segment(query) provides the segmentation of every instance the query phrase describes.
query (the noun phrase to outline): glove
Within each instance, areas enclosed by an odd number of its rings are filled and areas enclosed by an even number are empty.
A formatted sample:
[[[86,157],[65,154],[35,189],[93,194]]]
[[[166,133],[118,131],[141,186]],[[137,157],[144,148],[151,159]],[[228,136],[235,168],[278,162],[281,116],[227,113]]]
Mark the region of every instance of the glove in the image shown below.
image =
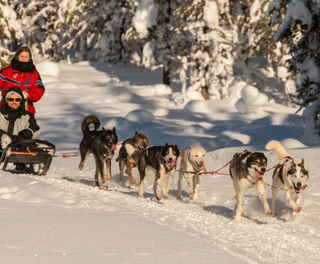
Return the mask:
[[[33,134],[30,129],[23,129],[25,130],[21,130],[18,134],[18,137],[25,139],[31,139]]]
[[[26,99],[30,96],[29,95],[28,92],[24,90],[22,92],[25,100]]]
[[[12,142],[12,138],[9,136],[11,135],[9,135],[5,133],[6,134],[2,134],[1,139],[1,145],[2,149],[4,149]]]

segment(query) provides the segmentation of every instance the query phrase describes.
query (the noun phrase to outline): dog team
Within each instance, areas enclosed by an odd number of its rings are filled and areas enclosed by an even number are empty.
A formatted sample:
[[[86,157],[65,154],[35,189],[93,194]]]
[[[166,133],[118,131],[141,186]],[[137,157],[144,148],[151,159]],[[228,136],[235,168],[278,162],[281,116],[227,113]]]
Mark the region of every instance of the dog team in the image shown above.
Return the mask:
[[[153,187],[155,199],[167,198],[174,172],[179,171],[177,199],[182,199],[182,181],[185,177],[188,187],[188,192],[191,199],[198,198],[201,176],[205,171],[206,150],[201,146],[191,146],[185,151],[180,153],[177,145],[171,145],[167,143],[163,146],[155,146],[149,147],[149,141],[145,135],[137,132],[132,137],[123,141],[119,150],[119,154],[116,160],[119,164],[120,176],[120,182],[123,182],[124,171],[128,176],[131,185],[137,184],[139,188],[139,194],[142,198],[144,194],[144,179],[149,170],[153,170],[155,178]],[[284,190],[287,204],[292,208],[294,213],[300,213],[301,192],[306,188],[309,174],[303,159],[299,160],[292,158],[279,141],[271,140],[266,145],[266,150],[274,150],[280,160],[273,172],[272,191],[272,206],[271,211],[266,198],[264,175],[267,170],[267,158],[262,152],[251,152],[246,150],[235,154],[228,164],[230,174],[236,194],[235,220],[240,220],[244,213],[242,205],[246,191],[251,188],[256,188],[266,215],[274,216],[276,207],[276,196],[279,189]],[[100,120],[94,115],[89,115],[83,119],[81,127],[84,134],[79,146],[81,159],[78,169],[82,170],[89,153],[93,154],[96,166],[94,186],[100,187],[99,180],[100,174],[103,190],[108,188],[106,181],[111,179],[111,161],[115,152],[118,139],[115,126],[112,130],[100,129]],[[138,168],[138,178],[136,183],[132,173],[134,167]],[[107,177],[104,172],[104,164],[106,162]],[[181,157],[179,166],[177,170],[177,160]],[[166,183],[163,182],[166,175]],[[291,198],[295,193],[295,199]],[[161,192],[157,191],[160,186]]]

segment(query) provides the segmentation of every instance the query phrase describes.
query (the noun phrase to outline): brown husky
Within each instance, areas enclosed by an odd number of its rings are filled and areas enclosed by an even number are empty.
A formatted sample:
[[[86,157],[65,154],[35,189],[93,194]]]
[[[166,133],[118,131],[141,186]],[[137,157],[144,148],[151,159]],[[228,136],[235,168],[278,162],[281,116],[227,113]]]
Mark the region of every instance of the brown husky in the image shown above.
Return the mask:
[[[147,149],[149,143],[147,137],[143,134],[141,134],[137,132],[135,132],[134,136],[125,140],[122,144],[122,145],[119,151],[119,155],[117,159],[119,163],[120,175],[120,182],[123,182],[124,169],[126,168],[125,172],[128,174],[128,177],[131,185],[135,183],[132,173],[132,168],[136,166],[140,158],[142,152]],[[140,183],[140,179],[138,179],[138,184]]]

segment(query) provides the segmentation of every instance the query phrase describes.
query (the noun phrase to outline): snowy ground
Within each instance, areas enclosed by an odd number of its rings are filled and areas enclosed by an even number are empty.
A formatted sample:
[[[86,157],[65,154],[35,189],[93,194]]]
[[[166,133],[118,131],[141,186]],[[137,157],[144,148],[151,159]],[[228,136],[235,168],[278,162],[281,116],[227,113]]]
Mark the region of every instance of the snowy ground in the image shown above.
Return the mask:
[[[85,62],[76,64],[63,64],[43,63],[38,67],[46,86],[46,93],[41,102],[36,104],[37,118],[41,128],[40,138],[49,140],[57,146],[57,154],[47,175],[42,177],[1,172],[0,181],[0,235],[2,242],[0,248],[0,262],[27,263],[178,263],[320,263],[320,230],[320,180],[316,179],[320,171],[320,165],[316,161],[320,147],[303,145],[301,139],[303,134],[301,117],[294,114],[295,109],[262,100],[258,106],[253,106],[250,96],[256,93],[253,87],[246,88],[247,94],[238,102],[243,83],[236,83],[232,97],[227,101],[215,101],[187,100],[180,94],[171,92],[170,88],[162,85],[159,71],[150,72],[116,66],[92,65]],[[81,137],[80,122],[88,114],[96,114],[105,128],[116,126],[120,141],[132,136],[136,130],[147,135],[151,145],[177,144],[184,151],[193,141],[202,144],[208,152],[206,166],[208,170],[216,170],[228,162],[235,152],[247,149],[253,151],[265,151],[270,167],[277,163],[276,154],[264,150],[264,145],[271,139],[279,139],[294,157],[304,158],[310,171],[309,187],[303,192],[302,204],[303,210],[299,215],[293,216],[284,199],[282,190],[278,195],[277,217],[265,217],[258,195],[254,189],[247,192],[244,205],[246,216],[238,223],[233,220],[235,200],[235,194],[230,177],[221,175],[204,175],[200,188],[200,198],[195,201],[189,200],[185,191],[183,201],[176,200],[177,188],[177,173],[174,178],[168,200],[155,202],[152,189],[153,174],[147,174],[145,198],[139,198],[136,186],[129,187],[127,180],[123,186],[118,183],[119,177],[118,166],[114,159],[112,165],[113,177],[109,184],[109,190],[105,191],[93,187],[94,163],[93,158],[89,157],[82,172],[78,171],[79,157],[63,159],[62,153],[76,153]],[[271,189],[267,187],[268,200],[270,205]],[[265,178],[271,184],[271,171]],[[258,113],[246,112],[253,109],[259,109]],[[264,98],[263,94],[255,94],[256,98]],[[223,172],[228,173],[227,167]]]

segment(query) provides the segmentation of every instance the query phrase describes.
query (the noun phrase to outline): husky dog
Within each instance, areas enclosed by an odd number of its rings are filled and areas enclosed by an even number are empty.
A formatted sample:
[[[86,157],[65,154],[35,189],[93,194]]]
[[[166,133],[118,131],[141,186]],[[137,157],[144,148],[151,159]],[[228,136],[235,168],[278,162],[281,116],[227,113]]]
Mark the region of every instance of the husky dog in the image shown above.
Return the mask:
[[[119,163],[120,175],[120,182],[123,182],[123,177],[124,173],[123,172],[126,166],[126,168],[125,172],[129,175],[128,176],[131,185],[134,184],[134,179],[132,173],[132,169],[137,163],[139,159],[142,152],[147,149],[149,143],[147,137],[143,134],[141,134],[137,132],[135,132],[134,136],[125,140],[122,144],[122,145],[119,151],[119,155],[117,159]],[[140,181],[141,180],[138,180],[138,185]]]
[[[263,153],[257,152],[250,152],[246,150],[243,152],[237,153],[234,155],[229,168],[231,177],[232,177],[233,181],[234,188],[236,192],[236,196],[237,202],[236,207],[235,220],[240,220],[242,215],[244,215],[244,211],[242,205],[245,193],[249,188],[256,187],[261,201],[264,207],[264,210],[267,215],[271,215],[271,211],[267,202],[263,176],[266,171],[267,163],[267,159]]]
[[[177,198],[180,199],[182,198],[182,194],[181,190],[182,184],[182,179],[186,173],[186,177],[187,183],[189,187],[189,194],[192,199],[197,199],[198,195],[201,178],[201,170],[205,170],[205,157],[206,153],[205,149],[201,146],[192,146],[185,151],[182,157],[180,164],[179,176],[178,185],[178,191]]]
[[[79,147],[80,148],[81,160],[79,165],[79,169],[82,170],[84,166],[84,163],[89,153],[93,153],[95,159],[96,167],[95,179],[94,186],[100,187],[98,177],[100,173],[102,181],[102,188],[107,190],[106,176],[104,172],[104,161],[106,162],[107,174],[107,179],[110,180],[111,178],[111,159],[113,158],[116,147],[118,140],[115,127],[111,130],[105,130],[103,127],[102,130],[97,130],[100,126],[100,122],[98,118],[94,115],[89,115],[83,119],[81,129],[82,127],[83,137]],[[94,130],[90,131],[89,127],[90,123],[94,125]]]
[[[176,169],[176,162],[179,156],[179,150],[177,145],[168,145],[168,143],[164,146],[154,146],[149,148],[143,152],[139,160],[138,164],[138,168],[140,176],[140,186],[139,195],[142,197],[144,193],[144,180],[146,173],[149,169],[153,170],[155,175],[155,179],[153,187],[154,193],[157,200],[161,200],[161,195],[158,194],[157,190],[158,184],[162,189],[162,198],[168,198],[168,193],[171,181]],[[166,186],[162,183],[164,175],[167,175],[167,179]]]
[[[300,205],[301,197],[301,191],[307,187],[306,183],[309,177],[309,173],[307,169],[303,159],[299,160],[293,159],[281,144],[280,142],[275,140],[270,140],[266,145],[266,149],[275,151],[280,161],[276,167],[273,174],[272,205],[272,214],[275,215],[276,197],[277,193],[280,188],[283,187],[287,203],[289,204],[295,213],[299,213],[302,209]],[[296,193],[296,200],[294,201],[291,196],[294,193]]]

